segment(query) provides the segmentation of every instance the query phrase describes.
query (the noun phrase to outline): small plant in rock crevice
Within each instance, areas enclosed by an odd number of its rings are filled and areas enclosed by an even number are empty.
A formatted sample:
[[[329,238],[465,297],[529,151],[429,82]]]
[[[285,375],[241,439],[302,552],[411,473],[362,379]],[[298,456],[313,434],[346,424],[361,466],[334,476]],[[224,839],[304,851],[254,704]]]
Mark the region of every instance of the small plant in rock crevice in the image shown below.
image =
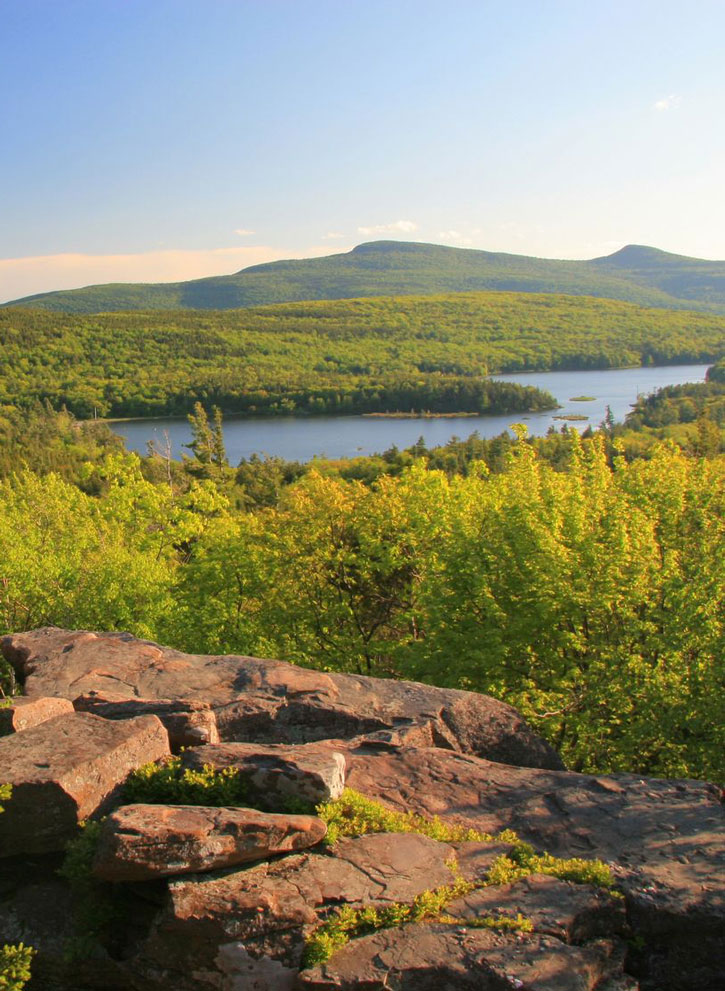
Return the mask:
[[[0,948],[0,991],[21,991],[31,976],[31,961],[35,952],[31,947],[27,947],[22,943],[15,945],[4,944]],[[12,794],[12,786],[8,784],[0,784],[0,800],[6,802],[10,801]],[[0,813],[4,812],[4,806],[0,804]]]
[[[250,798],[249,789],[239,770],[233,767],[218,769],[210,765],[204,765],[201,771],[182,767],[180,757],[171,757],[160,763],[149,763],[131,772],[124,788],[124,797],[128,802],[135,803],[208,806],[213,807],[248,805]]]
[[[474,928],[524,932],[533,932],[533,923],[519,912],[514,916],[503,915],[461,919],[448,915],[445,910],[452,901],[481,888],[512,883],[534,874],[544,874],[568,881],[610,889],[614,882],[610,868],[601,861],[576,858],[557,858],[547,853],[537,854],[531,845],[523,841],[512,830],[505,830],[495,835],[411,813],[396,812],[350,789],[345,789],[340,799],[318,806],[317,813],[328,825],[327,843],[332,844],[344,836],[358,836],[376,832],[420,833],[442,842],[502,842],[512,844],[509,853],[498,856],[482,881],[466,881],[461,875],[455,861],[448,864],[454,875],[453,884],[420,893],[411,903],[396,902],[386,906],[343,907],[308,935],[303,956],[303,966],[310,967],[323,963],[352,939],[380,930],[427,919]]]
[[[35,950],[20,943],[16,945],[3,945],[0,949],[0,991],[21,991],[31,976],[31,963]]]
[[[70,963],[89,957],[116,917],[116,911],[108,886],[97,881],[92,872],[92,864],[102,825],[102,820],[80,823],[80,830],[67,846],[64,861],[58,873],[68,881],[75,896],[74,915],[75,934],[69,941],[65,949],[65,960]]]
[[[588,860],[580,858],[559,858],[546,853],[538,855],[528,843],[519,842],[508,855],[504,854],[496,859],[489,870],[485,880],[486,885],[499,885],[511,883],[534,874],[542,874],[579,884],[586,884],[607,889],[613,886],[614,878],[608,865],[599,860]]]
[[[529,932],[533,930],[533,922],[519,913],[515,916],[485,916],[474,919],[460,919],[447,914],[446,909],[450,903],[470,893],[480,887],[480,883],[467,881],[461,875],[456,862],[451,860],[447,865],[455,877],[451,884],[421,892],[410,903],[394,902],[384,905],[369,905],[358,908],[348,905],[341,908],[308,936],[302,960],[302,967],[311,967],[324,963],[351,940],[382,930],[428,920],[435,920],[448,924],[505,931]]]
[[[317,815],[326,822],[328,830],[325,842],[333,846],[341,837],[353,837],[373,833],[417,833],[438,841],[447,843],[473,841],[518,843],[518,837],[513,831],[505,830],[495,835],[459,825],[446,823],[436,817],[429,818],[410,812],[397,812],[347,787],[338,799],[326,802],[317,807]]]

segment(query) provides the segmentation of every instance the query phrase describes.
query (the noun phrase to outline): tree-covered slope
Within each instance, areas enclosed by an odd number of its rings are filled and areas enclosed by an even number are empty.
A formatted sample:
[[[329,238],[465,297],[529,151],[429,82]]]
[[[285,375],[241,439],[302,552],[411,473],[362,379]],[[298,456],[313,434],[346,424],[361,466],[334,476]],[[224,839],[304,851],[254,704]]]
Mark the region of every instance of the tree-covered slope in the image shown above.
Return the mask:
[[[318,258],[274,262],[253,266],[232,275],[168,284],[114,284],[33,295],[12,304],[63,312],[84,313],[133,310],[226,309],[296,301],[480,291],[485,290],[582,295],[615,299],[664,308],[690,308],[725,312],[725,263],[684,257],[641,246],[629,246],[610,256],[586,261],[563,261],[419,243],[382,241],[363,244],[347,253]]]
[[[486,379],[486,373],[714,361],[725,352],[725,317],[700,313],[643,308],[626,303],[584,297],[494,292],[293,303],[228,311],[71,315],[21,308],[0,310],[0,402],[27,406],[37,399],[49,401],[56,409],[65,404],[78,416],[134,416],[189,413],[197,399],[238,413],[342,413],[408,410],[502,412],[538,407],[542,397],[514,398]]]

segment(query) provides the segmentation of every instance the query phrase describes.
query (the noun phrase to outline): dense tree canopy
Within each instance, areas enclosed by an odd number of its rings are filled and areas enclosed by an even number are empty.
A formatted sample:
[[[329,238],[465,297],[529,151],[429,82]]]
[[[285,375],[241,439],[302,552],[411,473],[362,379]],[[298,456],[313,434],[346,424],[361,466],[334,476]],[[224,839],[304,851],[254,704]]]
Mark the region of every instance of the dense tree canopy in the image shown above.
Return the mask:
[[[489,373],[709,361],[719,358],[725,347],[725,321],[722,316],[642,308],[634,305],[584,297],[507,293],[459,293],[446,296],[387,298],[288,304],[224,312],[122,313],[74,316],[22,309],[0,309],[0,403],[28,406],[36,400],[47,400],[58,410],[64,405],[79,417],[187,414],[197,401],[218,406],[225,412],[302,414],[426,410],[437,412],[510,412],[545,408],[554,402],[545,393],[487,379]]]

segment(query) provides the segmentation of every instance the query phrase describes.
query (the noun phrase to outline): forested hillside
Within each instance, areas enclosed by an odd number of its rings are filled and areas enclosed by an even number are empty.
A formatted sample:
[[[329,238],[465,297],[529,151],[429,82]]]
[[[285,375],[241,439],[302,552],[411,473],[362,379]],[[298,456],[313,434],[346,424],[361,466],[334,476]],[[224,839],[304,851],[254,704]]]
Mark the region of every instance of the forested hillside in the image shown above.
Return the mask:
[[[630,304],[583,297],[505,293],[462,293],[449,295],[286,304],[226,312],[122,313],[78,317],[21,308],[0,310],[0,402],[26,406],[36,400],[48,400],[56,409],[64,405],[80,417],[174,414],[190,412],[196,400],[218,405],[226,412],[257,414],[428,410],[442,412],[506,412],[551,406],[551,397],[513,385],[487,381],[486,374],[527,370],[618,367],[628,365],[713,361],[725,351],[725,317],[694,312],[647,309]]]
[[[633,244],[609,256],[583,261],[563,261],[413,242],[379,241],[359,245],[350,252],[318,258],[274,262],[250,267],[232,275],[206,278],[181,283],[100,285],[74,290],[36,294],[15,303],[61,312],[88,313],[125,310],[228,309],[280,302],[494,290],[539,293],[587,295],[668,308],[689,308],[725,312],[725,263],[682,256]]]

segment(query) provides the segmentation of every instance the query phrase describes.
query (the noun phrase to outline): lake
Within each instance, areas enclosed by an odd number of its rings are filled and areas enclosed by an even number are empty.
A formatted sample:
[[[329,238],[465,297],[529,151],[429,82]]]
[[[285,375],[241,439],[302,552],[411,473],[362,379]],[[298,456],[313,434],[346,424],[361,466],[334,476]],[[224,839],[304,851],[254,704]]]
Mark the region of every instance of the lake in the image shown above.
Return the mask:
[[[622,421],[639,395],[667,385],[704,381],[708,365],[680,365],[607,370],[525,373],[494,376],[501,380],[536,386],[550,392],[557,400],[562,409],[539,413],[447,418],[421,418],[397,419],[345,416],[245,418],[229,416],[224,419],[224,435],[229,462],[233,465],[255,453],[278,456],[288,460],[306,461],[317,455],[337,458],[371,454],[384,451],[394,445],[400,448],[412,446],[421,435],[428,447],[445,444],[453,435],[463,439],[475,430],[483,437],[497,436],[516,421],[525,423],[531,435],[544,435],[552,424],[559,429],[566,421],[554,417],[571,414],[587,416],[587,420],[568,423],[582,431],[589,425],[597,427],[605,417],[608,404],[616,421]],[[145,455],[149,440],[165,450],[167,436],[175,458],[180,458],[186,444],[191,440],[190,426],[185,418],[146,419],[111,422],[112,429],[124,438],[129,449]],[[591,402],[571,402],[577,396],[593,397]]]

